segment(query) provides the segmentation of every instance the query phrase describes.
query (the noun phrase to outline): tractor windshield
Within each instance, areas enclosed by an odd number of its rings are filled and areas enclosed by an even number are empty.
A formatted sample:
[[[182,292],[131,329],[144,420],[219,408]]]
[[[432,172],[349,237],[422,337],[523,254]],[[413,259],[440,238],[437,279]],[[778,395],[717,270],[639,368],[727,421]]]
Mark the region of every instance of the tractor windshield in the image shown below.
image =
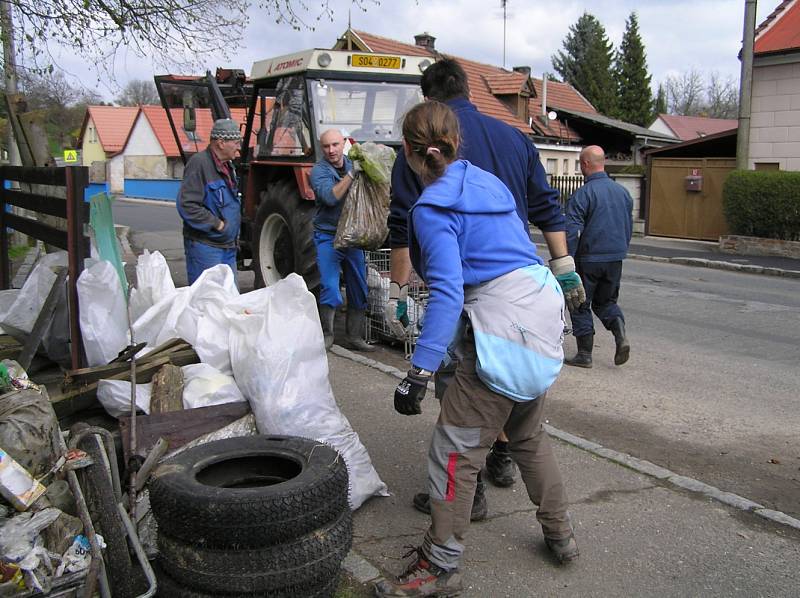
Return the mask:
[[[344,136],[352,138],[359,142],[371,141],[392,144],[400,144],[402,135],[401,130],[402,118],[409,109],[424,100],[417,84],[387,83],[318,79],[309,81],[309,93],[312,98],[317,139],[325,131],[332,128],[340,129]]]

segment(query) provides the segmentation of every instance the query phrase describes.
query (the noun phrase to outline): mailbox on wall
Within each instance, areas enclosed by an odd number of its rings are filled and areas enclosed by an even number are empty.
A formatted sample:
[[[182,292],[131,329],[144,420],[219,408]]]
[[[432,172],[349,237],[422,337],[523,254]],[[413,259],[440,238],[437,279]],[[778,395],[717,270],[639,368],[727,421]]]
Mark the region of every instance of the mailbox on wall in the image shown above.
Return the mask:
[[[698,192],[702,191],[703,179],[703,175],[690,175],[685,177],[685,190],[687,191]]]
[[[702,172],[700,168],[691,168],[688,176],[685,177],[685,190],[692,192],[701,192],[703,185],[703,179]]]

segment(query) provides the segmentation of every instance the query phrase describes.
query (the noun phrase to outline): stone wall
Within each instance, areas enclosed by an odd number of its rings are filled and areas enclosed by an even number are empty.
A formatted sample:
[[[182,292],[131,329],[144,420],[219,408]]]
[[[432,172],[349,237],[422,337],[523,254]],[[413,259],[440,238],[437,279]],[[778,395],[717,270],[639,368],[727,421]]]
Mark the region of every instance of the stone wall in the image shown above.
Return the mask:
[[[757,256],[775,256],[795,258],[800,259],[800,241],[790,241],[744,236],[728,235],[720,237],[719,242],[719,248],[722,253]]]

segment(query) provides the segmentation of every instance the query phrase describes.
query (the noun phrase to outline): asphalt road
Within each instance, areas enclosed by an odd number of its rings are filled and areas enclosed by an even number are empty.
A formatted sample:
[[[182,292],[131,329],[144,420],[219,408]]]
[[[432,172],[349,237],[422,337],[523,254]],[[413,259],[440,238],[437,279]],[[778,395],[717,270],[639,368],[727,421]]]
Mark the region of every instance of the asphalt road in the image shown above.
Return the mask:
[[[800,518],[800,315],[800,280],[633,260],[625,263],[620,303],[626,315],[632,346],[631,360],[621,368],[613,365],[613,337],[596,322],[594,369],[565,368],[550,393],[549,422],[558,428],[647,460]],[[177,282],[181,284],[180,221],[173,205],[130,204],[120,200],[113,209],[118,223],[132,227],[134,244],[151,248],[173,248],[168,258]],[[380,349],[377,358],[403,369],[407,364],[395,350]],[[568,336],[565,349],[568,355],[575,351],[574,339]]]

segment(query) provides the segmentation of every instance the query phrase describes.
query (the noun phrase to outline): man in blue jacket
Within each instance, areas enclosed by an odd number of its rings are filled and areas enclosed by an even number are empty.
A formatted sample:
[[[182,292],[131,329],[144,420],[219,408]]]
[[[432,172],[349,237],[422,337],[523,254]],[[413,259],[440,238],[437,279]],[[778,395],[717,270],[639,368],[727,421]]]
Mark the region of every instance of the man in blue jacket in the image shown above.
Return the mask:
[[[498,177],[512,193],[520,224],[528,235],[527,222],[531,222],[541,228],[551,256],[550,268],[561,285],[568,305],[576,306],[583,302],[583,288],[572,258],[567,251],[565,224],[557,191],[549,186],[536,147],[522,132],[494,118],[481,114],[469,100],[469,87],[466,73],[454,59],[443,59],[428,67],[422,75],[421,86],[424,98],[441,101],[451,108],[459,121],[461,138],[460,157]],[[390,292],[385,314],[388,326],[401,337],[407,322],[406,305],[407,286],[412,270],[409,254],[408,213],[422,192],[423,184],[409,167],[403,152],[399,152],[393,167],[389,223],[391,254],[390,260],[391,276]],[[498,486],[509,486],[514,483],[514,468],[506,437],[501,433],[486,460],[486,471],[490,480]],[[537,497],[539,504],[566,504],[566,496],[558,485],[550,483],[543,474],[541,481],[542,495],[557,487],[559,492]],[[479,477],[471,519],[476,521],[486,517],[487,509],[483,481]],[[577,545],[572,537],[568,543],[552,546],[559,561],[566,562],[578,557]],[[424,512],[430,512],[430,501],[427,492],[414,496],[414,507]],[[450,373],[441,367],[437,375],[437,396],[441,396]],[[546,512],[538,515],[546,518]]]
[[[586,292],[586,301],[570,314],[578,349],[576,357],[565,359],[565,364],[591,369],[594,337],[592,310],[606,328],[613,333],[616,345],[614,365],[622,365],[629,359],[630,345],[626,336],[624,316],[617,302],[619,294],[623,260],[626,256],[632,233],[632,198],[625,188],[611,179],[604,171],[605,161],[604,150],[597,145],[584,148],[580,156],[580,166],[585,179],[584,185],[577,190],[570,199],[567,208],[567,235],[569,252],[574,258]]]
[[[177,202],[177,209],[183,221],[183,231],[188,281],[190,285],[207,269],[219,264],[227,264],[232,270],[235,278],[237,267],[237,244],[241,220],[241,210],[238,192],[238,181],[231,161],[239,154],[241,141],[238,124],[230,119],[219,119],[213,124],[207,149],[192,156],[186,164]]]
[[[319,303],[320,317],[326,349],[330,348],[334,339],[334,321],[335,311],[343,302],[340,290],[340,269],[343,269],[348,302],[346,322],[346,347],[358,351],[374,351],[373,347],[363,340],[367,302],[366,264],[364,250],[352,247],[337,250],[333,244],[344,201],[356,176],[353,163],[344,153],[344,139],[340,131],[331,129],[321,134],[320,141],[323,157],[311,171],[310,182],[315,194],[316,211],[313,219],[314,235],[321,286]]]

